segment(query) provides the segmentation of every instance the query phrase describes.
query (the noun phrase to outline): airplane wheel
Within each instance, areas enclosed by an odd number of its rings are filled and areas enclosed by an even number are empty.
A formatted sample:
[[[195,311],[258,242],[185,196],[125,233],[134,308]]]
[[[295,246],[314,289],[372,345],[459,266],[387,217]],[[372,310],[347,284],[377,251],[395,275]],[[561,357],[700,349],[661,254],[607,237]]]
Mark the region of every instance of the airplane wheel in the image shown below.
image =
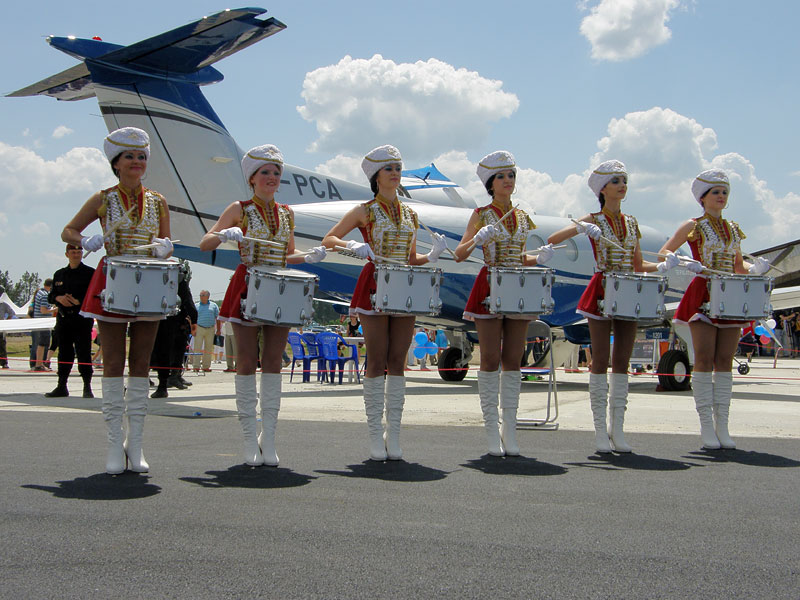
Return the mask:
[[[685,352],[678,350],[670,350],[663,355],[660,360],[658,366],[658,373],[664,373],[658,376],[660,385],[666,390],[671,391],[684,391],[690,389],[691,369],[689,362],[688,356]]]
[[[438,369],[439,375],[444,381],[455,382],[462,381],[467,374],[468,368],[462,365],[462,351],[458,348],[450,347],[443,351],[439,360]]]
[[[745,363],[740,363],[737,368],[738,373],[742,375],[746,375],[750,372],[750,368],[749,364]]]

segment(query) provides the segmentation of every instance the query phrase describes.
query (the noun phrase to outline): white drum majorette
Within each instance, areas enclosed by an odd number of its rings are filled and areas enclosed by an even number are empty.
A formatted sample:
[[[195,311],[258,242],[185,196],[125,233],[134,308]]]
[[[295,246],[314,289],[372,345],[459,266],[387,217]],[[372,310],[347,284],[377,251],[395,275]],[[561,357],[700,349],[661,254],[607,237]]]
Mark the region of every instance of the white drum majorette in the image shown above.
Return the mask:
[[[597,452],[606,453],[613,451],[631,452],[631,447],[625,440],[623,431],[628,392],[628,367],[636,332],[636,323],[642,315],[657,318],[663,311],[664,278],[658,277],[642,277],[640,273],[664,273],[678,264],[679,258],[672,252],[665,254],[663,262],[655,263],[643,260],[639,242],[641,236],[636,218],[621,212],[621,204],[627,193],[628,175],[624,164],[616,160],[609,160],[599,165],[590,175],[588,184],[599,200],[601,211],[587,215],[547,238],[550,243],[558,243],[582,232],[590,238],[596,262],[596,271],[579,302],[577,312],[588,318],[593,357],[589,382],[589,394],[594,423]],[[607,375],[612,329],[614,338],[610,383]],[[629,288],[636,293],[631,297],[626,297],[618,292]],[[606,413],[607,405],[610,421],[607,426]]]
[[[421,310],[438,303],[438,292],[434,301],[429,288],[427,300],[417,293],[418,275],[431,276],[430,271],[416,272],[417,266],[436,262],[446,247],[444,236],[434,232],[431,237],[431,250],[426,254],[417,253],[416,237],[419,221],[416,213],[398,199],[397,192],[402,174],[402,157],[396,147],[385,145],[373,149],[363,159],[362,168],[375,195],[373,199],[350,210],[325,236],[322,243],[329,248],[345,246],[358,257],[369,260],[361,271],[353,293],[350,312],[359,316],[364,334],[367,356],[367,370],[363,380],[365,409],[370,439],[370,459],[375,460],[400,460],[402,456],[399,440],[405,393],[404,370],[414,328],[414,304],[422,304]],[[379,295],[375,264],[389,258],[392,265],[399,264],[405,272],[405,282],[400,281],[388,267],[381,269],[382,287]],[[390,306],[395,301],[389,297],[388,285],[405,287],[399,305]],[[342,239],[357,227],[362,233],[364,242]],[[385,410],[386,428],[381,422]]]
[[[771,268],[764,258],[756,258],[753,264],[744,264],[740,246],[745,236],[737,224],[721,217],[729,199],[730,184],[727,174],[718,168],[699,173],[691,185],[692,194],[703,209],[703,215],[685,222],[665,244],[662,250],[673,250],[688,242],[694,259],[685,265],[696,275],[685,292],[674,317],[675,322],[688,324],[691,329],[695,360],[692,376],[692,389],[701,428],[701,442],[705,449],[736,448],[728,430],[729,412],[732,394],[732,364],[742,327],[750,319],[765,315],[768,311],[768,291],[772,288],[771,280],[762,276]]]
[[[310,319],[310,301],[308,293],[313,294],[314,275],[300,272],[279,275],[288,263],[317,263],[325,258],[326,252],[322,246],[313,248],[307,253],[295,254],[294,217],[290,207],[276,202],[274,197],[279,187],[283,168],[283,156],[277,147],[267,144],[250,149],[241,160],[243,173],[253,192],[251,199],[234,202],[227,207],[217,222],[201,240],[200,249],[206,251],[214,250],[224,241],[237,242],[241,261],[230,280],[220,312],[220,320],[232,322],[238,351],[235,381],[237,411],[244,437],[244,460],[247,465],[277,466],[280,462],[275,449],[275,433],[281,398],[281,377],[282,355],[288,339],[289,325],[298,324],[304,309]],[[257,346],[259,326],[262,334],[261,363],[261,431],[259,435],[257,416],[258,397],[255,374],[259,352]],[[284,305],[287,296],[280,292],[290,287],[294,305],[276,312],[276,308]],[[263,289],[264,302],[260,297]]]
[[[150,156],[149,137],[145,131],[130,126],[112,132],[104,139],[104,150],[119,184],[93,195],[64,229],[62,237],[67,243],[80,244],[86,251],[95,251],[105,247],[106,254],[96,269],[81,308],[81,315],[97,319],[104,350],[103,395],[102,409],[108,432],[109,446],[105,470],[112,474],[121,473],[127,464],[135,472],[146,472],[150,469],[142,450],[143,425],[147,409],[150,359],[159,321],[165,317],[174,303],[170,286],[171,274],[163,284],[164,271],[159,272],[159,283],[147,277],[142,283],[142,271],[136,264],[167,263],[174,247],[170,239],[169,210],[166,201],[159,193],[141,186]],[[121,283],[125,277],[106,279],[110,261],[132,274],[130,285]],[[100,221],[104,233],[84,237],[81,232],[96,219]],[[123,380],[129,323],[131,338],[127,387]],[[127,436],[123,435],[123,412],[127,417]],[[146,305],[148,310],[137,310]]]
[[[538,248],[536,257],[525,253],[527,240],[535,225],[525,211],[512,205],[511,196],[515,189],[517,169],[513,155],[506,151],[496,151],[482,158],[477,168],[477,173],[492,200],[491,204],[476,209],[471,216],[464,234],[455,252],[458,261],[465,260],[476,246],[481,245],[485,264],[478,274],[464,310],[464,319],[475,322],[481,349],[481,362],[478,374],[479,395],[489,453],[494,456],[519,455],[520,451],[515,434],[521,384],[520,366],[525,348],[528,325],[533,318],[552,309],[550,294],[553,273],[549,270],[530,268],[548,262],[555,255],[551,244]],[[502,427],[499,426],[500,415],[497,407],[502,411]]]

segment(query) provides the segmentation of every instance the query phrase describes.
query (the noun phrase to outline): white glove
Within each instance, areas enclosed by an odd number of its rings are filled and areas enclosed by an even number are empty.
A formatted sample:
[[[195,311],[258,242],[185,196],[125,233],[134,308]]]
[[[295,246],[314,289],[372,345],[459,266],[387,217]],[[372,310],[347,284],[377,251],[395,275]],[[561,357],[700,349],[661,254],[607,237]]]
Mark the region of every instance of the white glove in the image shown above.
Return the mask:
[[[748,272],[754,275],[761,275],[765,273],[770,270],[771,266],[767,260],[762,257],[754,257],[754,263],[749,267]]]
[[[90,237],[88,236],[83,236],[81,239],[81,244],[84,249],[90,252],[96,251],[102,248],[104,244],[104,239],[103,235],[97,234]]]
[[[664,273],[674,268],[679,264],[680,260],[678,256],[672,252],[667,252],[664,262],[659,262],[657,266],[657,272]]]
[[[693,260],[686,260],[683,264],[684,267],[695,274],[701,274],[705,267],[699,261]]]
[[[239,242],[243,241],[243,233],[241,227],[230,227],[217,232],[223,236],[224,236],[225,241],[232,241]]]
[[[497,237],[498,233],[497,228],[493,225],[487,225],[478,230],[475,235],[473,239],[476,245],[483,245]]]
[[[578,233],[582,233],[586,235],[591,239],[596,240],[600,238],[602,234],[601,229],[596,224],[584,222],[579,220],[576,224],[576,229]]]
[[[437,262],[440,256],[444,251],[447,248],[446,239],[444,235],[436,233],[432,233],[432,248],[426,256],[431,264]]]
[[[160,238],[154,237],[152,242],[160,244],[160,245],[153,248],[153,252],[156,258],[165,258],[172,253],[173,249],[173,244],[169,238]]]
[[[553,258],[555,253],[552,244],[548,244],[538,248],[537,263],[539,265],[545,264]]]
[[[365,259],[370,258],[374,260],[375,257],[373,251],[367,243],[359,242],[353,240],[349,240],[346,245],[347,249],[351,250],[355,254],[360,258]]]
[[[320,262],[326,258],[327,252],[325,246],[318,246],[310,249],[310,253],[305,256],[304,259],[306,263],[312,264]]]

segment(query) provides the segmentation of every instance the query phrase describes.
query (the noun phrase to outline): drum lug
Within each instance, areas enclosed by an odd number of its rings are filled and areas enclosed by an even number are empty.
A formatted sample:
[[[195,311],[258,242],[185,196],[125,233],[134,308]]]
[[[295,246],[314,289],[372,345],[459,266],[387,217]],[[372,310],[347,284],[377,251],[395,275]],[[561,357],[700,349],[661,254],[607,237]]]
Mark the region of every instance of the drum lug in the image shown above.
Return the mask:
[[[164,284],[166,285],[169,281],[169,275],[167,271],[164,271],[162,275],[162,279]]]
[[[436,285],[437,283],[437,275],[435,272],[431,274],[431,285],[432,287]]]
[[[281,320],[281,308],[279,307],[277,307],[275,313],[275,320],[276,322],[280,322]]]
[[[137,267],[135,271],[135,273],[134,278],[136,283],[139,284],[141,281],[142,275],[141,271],[142,270]]]
[[[104,289],[103,294],[103,295],[107,305],[113,305],[114,301],[114,297],[113,292],[106,294],[105,290]]]
[[[520,312],[523,312],[524,308],[524,299],[522,298],[520,298],[518,305]]]
[[[108,273],[108,277],[113,280],[114,278],[115,280],[116,272],[116,268],[114,267],[112,267]],[[108,267],[103,267],[106,268]]]
[[[388,271],[386,271],[384,275],[384,279],[386,283],[388,283],[390,279],[390,272]]]
[[[725,307],[724,302],[720,302],[719,305],[719,309],[720,315],[723,315],[725,311]],[[723,290],[724,288],[724,282],[723,284]]]
[[[612,314],[616,314],[617,310],[617,304],[615,300],[611,308],[611,310]],[[617,282],[614,283],[617,284],[615,287],[619,287],[618,286]]]
[[[254,287],[257,291],[259,289],[261,284],[261,279],[257,277],[254,283]]]
[[[253,302],[250,312],[251,315],[253,315],[257,314],[257,302]]]
[[[301,321],[306,322],[308,321],[308,319],[306,315],[305,309],[302,309],[299,316]]]
[[[743,311],[746,316],[749,314],[748,311],[748,304],[745,302],[743,306]]]
[[[498,273],[496,273],[496,280],[498,285],[501,285],[502,283],[502,274]]]
[[[168,303],[167,300],[165,296],[162,296],[162,301],[161,306],[162,310],[166,311],[168,307]]]
[[[640,304],[638,303],[637,302],[635,309],[635,313],[637,316],[639,315],[641,310],[640,308]],[[641,286],[641,282],[639,285]]]
[[[388,295],[384,295],[382,299],[382,304],[384,308],[388,306],[389,298],[388,300]]]
[[[409,271],[408,274],[408,282],[409,286],[412,286],[413,285],[414,275],[413,271]]]
[[[619,280],[615,280],[614,283],[614,289],[617,290],[619,289]]]
[[[410,312],[413,306],[413,301],[411,297],[412,296],[408,296],[405,304],[408,311]]]
[[[637,281],[637,293],[641,293],[642,289],[642,285],[643,285],[641,281]],[[637,315],[638,313],[638,304],[637,306]]]
[[[279,283],[279,294],[282,295],[283,295],[284,292],[286,287],[286,282],[285,280],[281,280]]]
[[[519,281],[520,287],[523,287],[524,289],[525,281],[525,274],[523,273],[522,272],[519,276]]]
[[[749,281],[744,281],[744,291],[747,293],[749,290],[749,285],[750,285]]]
[[[133,306],[134,312],[138,312],[138,309],[140,305],[140,298],[138,294],[134,296],[132,304]]]
[[[726,283],[724,280],[720,282],[720,288],[722,292],[724,292],[726,287]]]
[[[309,282],[308,284],[307,281],[304,285],[304,290],[303,294],[304,296],[308,296],[310,288]]]

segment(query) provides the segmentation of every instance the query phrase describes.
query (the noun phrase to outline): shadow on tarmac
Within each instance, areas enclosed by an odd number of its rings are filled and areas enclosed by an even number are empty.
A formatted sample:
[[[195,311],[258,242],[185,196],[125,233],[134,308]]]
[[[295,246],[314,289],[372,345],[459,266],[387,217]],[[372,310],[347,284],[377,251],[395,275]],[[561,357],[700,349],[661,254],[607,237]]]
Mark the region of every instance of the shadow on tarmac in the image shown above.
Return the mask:
[[[659,471],[672,471],[685,470],[695,466],[702,466],[702,464],[660,458],[634,453],[597,453],[588,457],[586,462],[564,463],[572,466],[587,467],[605,470],[618,470],[625,469]]]
[[[701,450],[690,452],[690,456],[684,457],[705,461],[708,463],[735,463],[750,466],[781,468],[792,467],[800,467],[800,461],[777,455],[763,452],[753,451],[745,451],[737,449],[722,449],[718,450]]]
[[[199,477],[179,477],[180,480],[199,485],[206,488],[227,488],[231,487],[255,489],[268,489],[297,487],[306,485],[317,477],[296,473],[288,468],[256,467],[242,464],[232,466],[225,471],[206,471],[207,478]]]
[[[128,471],[118,475],[111,475],[104,473],[97,474],[86,477],[80,477],[70,480],[56,482],[59,487],[28,484],[20,486],[23,488],[40,490],[49,492],[58,498],[89,500],[126,500],[144,498],[156,495],[161,492],[162,487],[149,483],[149,476]]]
[[[568,470],[562,466],[539,461],[535,459],[522,456],[514,456],[498,457],[487,454],[477,459],[470,460],[460,466],[477,470],[486,474],[501,475],[546,476],[566,474]]]
[[[430,482],[444,479],[450,472],[424,466],[417,463],[410,463],[403,460],[397,461],[377,461],[367,460],[360,464],[347,465],[348,471],[318,470],[314,472],[323,474],[350,477],[363,478],[402,482]]]

